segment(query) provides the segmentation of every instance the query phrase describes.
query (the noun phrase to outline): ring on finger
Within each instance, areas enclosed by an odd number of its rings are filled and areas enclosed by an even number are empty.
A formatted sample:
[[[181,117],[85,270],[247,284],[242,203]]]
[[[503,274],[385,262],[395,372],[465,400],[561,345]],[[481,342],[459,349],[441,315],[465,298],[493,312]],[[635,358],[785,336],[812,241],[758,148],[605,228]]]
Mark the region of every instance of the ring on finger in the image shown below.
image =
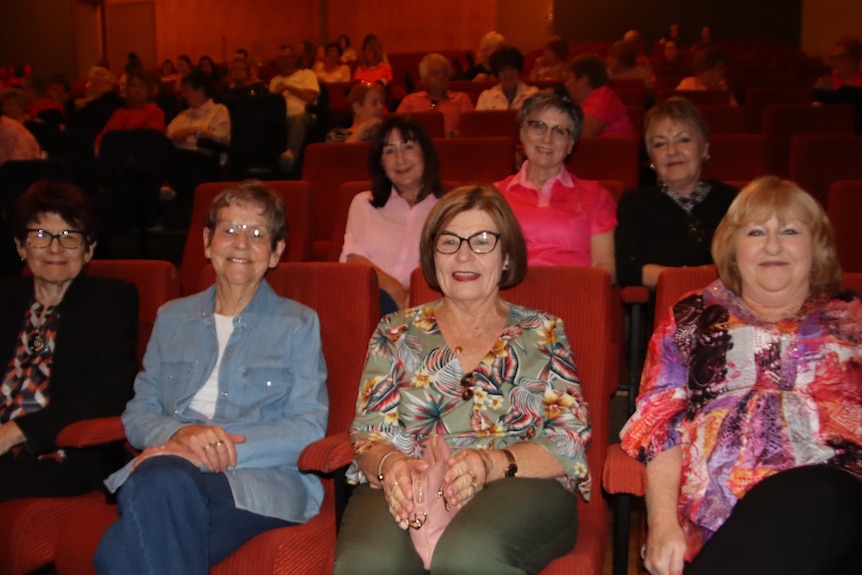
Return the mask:
[[[214,445],[211,443],[206,443],[201,447],[205,450],[206,450],[212,447]]]
[[[219,440],[212,444],[216,448],[222,445],[224,445],[224,441],[220,440]]]

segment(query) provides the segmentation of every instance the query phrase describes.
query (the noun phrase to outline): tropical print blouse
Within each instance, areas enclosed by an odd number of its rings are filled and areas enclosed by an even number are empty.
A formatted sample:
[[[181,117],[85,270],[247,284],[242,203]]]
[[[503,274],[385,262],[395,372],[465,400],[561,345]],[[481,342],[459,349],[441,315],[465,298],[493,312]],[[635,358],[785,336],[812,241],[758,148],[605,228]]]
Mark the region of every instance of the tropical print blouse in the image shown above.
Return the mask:
[[[429,438],[435,434],[443,436],[451,448],[499,449],[521,441],[536,441],[562,462],[566,474],[558,480],[569,490],[578,489],[585,499],[590,499],[590,478],[586,456],[591,433],[586,403],[582,395],[573,356],[560,318],[511,304],[507,322],[496,343],[476,368],[465,376],[456,354],[444,341],[435,317],[437,302],[396,312],[383,318],[372,336],[357,402],[357,414],[350,431],[354,450],[357,455],[380,443],[389,443],[410,457],[421,457]],[[348,480],[353,483],[366,481],[356,462],[348,469]]]
[[[703,291],[685,296],[670,310],[651,339],[635,413],[621,432],[623,450],[646,463],[663,451],[679,444],[683,450],[682,473],[679,500],[679,519],[687,538],[686,560],[692,559],[710,536],[722,525],[738,500],[759,481],[782,470],[810,464],[834,464],[858,474],[862,463],[862,303],[858,296],[849,292],[809,299],[795,318],[769,324],[756,318],[732,291],[718,280]]]

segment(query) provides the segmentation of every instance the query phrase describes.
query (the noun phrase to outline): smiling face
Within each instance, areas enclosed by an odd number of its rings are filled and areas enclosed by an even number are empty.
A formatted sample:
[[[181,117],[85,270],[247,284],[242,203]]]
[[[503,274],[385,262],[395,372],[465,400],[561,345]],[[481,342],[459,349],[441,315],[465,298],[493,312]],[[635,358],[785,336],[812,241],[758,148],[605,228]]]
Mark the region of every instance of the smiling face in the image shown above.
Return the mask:
[[[31,247],[26,239],[22,242],[15,240],[17,250],[20,257],[24,258],[33,274],[35,283],[42,282],[59,286],[67,286],[81,271],[87,261],[92,258],[95,242],[88,246],[85,242],[80,247],[70,249],[62,247],[58,239],[54,238],[46,248],[37,248]],[[28,223],[27,229],[41,229],[51,235],[78,229],[55,213],[41,213],[37,219]]]
[[[704,140],[696,127],[672,118],[663,118],[657,122],[649,134],[647,140],[649,154],[659,179],[675,192],[686,195],[693,191],[700,179],[703,162],[708,153],[708,145]]]
[[[781,218],[774,213],[767,221],[749,223],[740,229],[735,239],[736,262],[741,279],[741,294],[744,301],[762,306],[801,305],[807,296],[810,288],[810,275],[813,262],[812,235],[807,225],[791,213]]]
[[[444,296],[460,303],[478,303],[497,297],[504,264],[503,250],[499,241],[491,252],[483,254],[475,254],[470,247],[465,240],[454,254],[442,254],[435,251],[435,263],[437,280]],[[463,238],[468,238],[482,231],[498,233],[499,229],[490,215],[483,210],[471,209],[457,214],[450,223],[442,228],[440,234],[447,233]]]
[[[573,127],[571,119],[565,112],[554,109],[545,109],[530,116],[522,125],[520,135],[526,156],[530,162],[530,167],[549,170],[558,169],[574,146]],[[542,129],[544,124],[544,134]]]
[[[285,247],[285,241],[281,240],[272,248],[269,217],[263,213],[259,205],[251,203],[238,203],[230,205],[219,210],[214,231],[204,228],[203,235],[206,256],[211,260],[217,279],[217,283],[225,282],[233,287],[251,287],[255,289],[268,269],[276,266]],[[253,227],[262,231],[261,237],[255,237],[250,233]]]
[[[384,98],[382,90],[374,89],[370,89],[366,94],[363,103],[354,103],[354,111],[357,122],[364,122],[373,119],[379,119],[383,117],[384,105]]]
[[[422,148],[418,141],[414,140],[404,141],[399,129],[393,128],[390,132],[383,147],[381,162],[387,176],[399,193],[417,193],[423,186],[422,180],[424,172],[424,160]]]

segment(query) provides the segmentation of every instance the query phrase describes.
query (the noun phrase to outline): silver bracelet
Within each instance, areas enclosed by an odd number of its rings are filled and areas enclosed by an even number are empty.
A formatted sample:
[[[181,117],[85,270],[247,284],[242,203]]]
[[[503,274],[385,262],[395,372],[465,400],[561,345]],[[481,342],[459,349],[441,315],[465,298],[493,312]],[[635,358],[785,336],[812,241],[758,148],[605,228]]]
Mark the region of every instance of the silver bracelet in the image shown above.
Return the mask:
[[[383,466],[387,458],[394,454],[398,453],[397,449],[389,452],[382,456],[379,462],[377,478],[381,485],[382,485],[384,479],[383,470]]]

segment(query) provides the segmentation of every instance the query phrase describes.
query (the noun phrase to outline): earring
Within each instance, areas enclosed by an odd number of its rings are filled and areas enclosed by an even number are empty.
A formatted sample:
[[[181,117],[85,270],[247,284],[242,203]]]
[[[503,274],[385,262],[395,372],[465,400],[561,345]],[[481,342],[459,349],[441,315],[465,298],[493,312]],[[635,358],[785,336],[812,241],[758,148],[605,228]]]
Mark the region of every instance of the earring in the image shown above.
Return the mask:
[[[655,164],[651,162],[649,166],[651,170],[655,171]]]
[[[26,261],[26,257],[23,256],[20,258],[21,262],[25,262]]]
[[[711,155],[708,153],[707,153],[704,158],[705,161],[709,161],[711,159]]]

